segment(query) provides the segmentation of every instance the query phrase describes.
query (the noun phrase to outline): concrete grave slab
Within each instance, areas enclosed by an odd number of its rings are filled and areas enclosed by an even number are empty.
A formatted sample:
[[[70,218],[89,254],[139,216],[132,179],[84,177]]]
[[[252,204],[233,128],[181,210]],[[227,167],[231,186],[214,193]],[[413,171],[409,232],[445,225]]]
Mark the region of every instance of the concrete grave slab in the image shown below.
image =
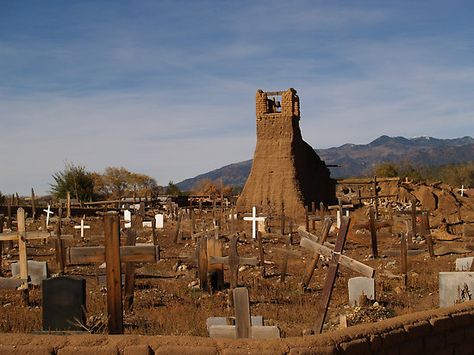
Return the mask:
[[[48,275],[47,262],[43,261],[28,260],[28,275],[30,278],[30,283],[34,285],[41,285],[43,280],[47,279]],[[20,272],[20,266],[18,262],[16,262],[11,264],[12,274],[13,278],[19,276]]]
[[[374,278],[362,277],[349,278],[348,283],[349,303],[351,307],[359,306],[359,297],[363,294],[370,300],[375,300],[375,282]]]
[[[457,258],[455,262],[455,270],[458,271],[471,271],[471,267],[474,260],[474,257],[466,257],[464,258]]]
[[[474,272],[456,272],[439,272],[439,303],[440,307],[447,307],[473,299],[474,289]]]

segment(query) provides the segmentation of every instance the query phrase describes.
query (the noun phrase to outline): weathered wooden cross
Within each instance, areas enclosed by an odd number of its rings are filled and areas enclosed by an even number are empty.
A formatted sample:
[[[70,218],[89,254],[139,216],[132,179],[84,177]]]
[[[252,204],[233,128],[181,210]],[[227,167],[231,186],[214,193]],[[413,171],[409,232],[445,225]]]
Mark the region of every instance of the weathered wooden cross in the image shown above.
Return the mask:
[[[237,249],[238,236],[232,236],[230,241],[230,245],[229,256],[224,257],[214,256],[210,256],[210,264],[226,264],[229,266],[230,276],[230,287],[233,289],[237,287],[238,283],[238,277],[239,265],[258,265],[260,261],[256,258],[243,257],[239,256]]]
[[[353,270],[358,272],[367,277],[374,277],[375,269],[348,257],[342,254],[344,247],[350,223],[350,217],[344,216],[341,219],[341,225],[334,249],[334,251],[310,239],[303,237],[300,242],[300,246],[310,249],[323,255],[330,256],[331,259],[324,287],[321,301],[317,308],[317,317],[314,326],[315,333],[321,333],[328,308],[334,284],[337,276],[337,272],[340,264],[348,267]]]
[[[371,242],[372,256],[377,259],[378,255],[378,251],[377,232],[378,229],[391,226],[393,223],[389,221],[377,220],[375,214],[373,207],[369,207],[369,220],[365,222],[356,224],[352,227],[355,229],[368,229],[371,235]]]
[[[243,287],[238,287],[233,290],[234,305],[235,313],[235,325],[211,325],[209,328],[209,336],[215,338],[248,338],[261,339],[280,338],[280,331],[278,327],[274,326],[270,326],[256,325],[251,323],[250,308],[249,297],[247,288]]]
[[[121,275],[121,263],[152,262],[157,262],[159,259],[159,247],[154,245],[120,246],[120,224],[119,215],[115,212],[109,212],[104,215],[104,225],[105,247],[74,247],[68,248],[67,255],[67,260],[69,264],[80,264],[99,263],[106,262],[107,298],[108,322],[108,328],[109,334],[123,334],[123,309],[122,298]]]
[[[256,212],[256,208],[254,205],[252,208],[252,217],[244,217],[243,220],[252,222],[252,239],[255,240],[256,240],[257,236],[257,223],[260,222],[264,223],[266,218],[267,217],[257,217]]]

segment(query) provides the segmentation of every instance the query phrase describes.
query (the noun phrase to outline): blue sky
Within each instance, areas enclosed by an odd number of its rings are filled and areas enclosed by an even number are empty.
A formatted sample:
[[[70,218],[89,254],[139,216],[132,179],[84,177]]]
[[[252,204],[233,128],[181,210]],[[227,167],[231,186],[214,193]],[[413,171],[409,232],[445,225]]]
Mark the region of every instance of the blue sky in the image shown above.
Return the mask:
[[[247,1],[20,1],[0,0],[0,98],[1,156],[0,192],[27,194],[32,186],[40,194],[48,192],[52,174],[63,169],[65,161],[83,165],[90,171],[101,171],[108,166],[123,166],[132,171],[149,174],[161,185],[171,180],[179,181],[227,164],[251,158],[255,145],[255,93],[257,89],[272,91],[294,87],[300,96],[302,113],[301,127],[304,139],[315,148],[325,148],[349,143],[366,143],[383,134],[409,137],[423,135],[448,138],[474,134],[474,1]]]

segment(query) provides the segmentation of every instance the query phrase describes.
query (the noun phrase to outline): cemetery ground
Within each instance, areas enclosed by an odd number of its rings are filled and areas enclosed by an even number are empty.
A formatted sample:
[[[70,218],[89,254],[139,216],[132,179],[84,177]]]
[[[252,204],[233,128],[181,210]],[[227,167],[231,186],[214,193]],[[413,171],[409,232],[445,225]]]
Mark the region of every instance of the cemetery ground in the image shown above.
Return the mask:
[[[375,269],[376,297],[365,306],[350,307],[348,299],[348,279],[360,275],[342,265],[338,271],[323,331],[340,328],[342,319],[346,319],[348,325],[371,322],[413,312],[437,308],[439,304],[438,272],[454,271],[456,258],[472,255],[467,250],[462,254],[449,253],[440,256],[430,257],[425,238],[414,238],[412,248],[408,253],[406,285],[401,270],[400,239],[397,233],[406,232],[406,220],[394,219],[394,225],[378,229],[378,258],[371,257],[371,235],[366,229],[356,229],[357,225],[365,222],[368,217],[368,207],[362,207],[351,212],[351,222],[343,254],[363,263]],[[228,288],[210,293],[200,289],[196,263],[192,259],[196,249],[195,241],[191,237],[190,221],[183,217],[181,237],[175,242],[177,222],[165,218],[165,228],[157,231],[161,259],[155,263],[137,263],[133,309],[124,312],[124,334],[208,336],[206,318],[216,316],[234,316],[233,307],[229,306]],[[301,284],[305,264],[313,254],[299,246],[301,238],[295,226],[292,234],[287,272],[284,282],[281,281],[281,266],[284,261],[286,240],[274,230],[263,234],[263,244],[265,255],[265,271],[259,266],[240,266],[237,283],[249,289],[251,314],[263,316],[266,325],[277,325],[285,337],[300,336],[313,326],[328,270],[327,257],[316,269],[308,287],[304,290]],[[0,332],[28,333],[42,331],[41,288],[32,285],[29,295],[29,305],[22,304],[20,291],[0,289]],[[81,266],[67,265],[65,275],[86,278],[86,324],[81,325],[84,331],[95,333],[107,333],[106,287],[98,281],[99,263]],[[74,227],[80,224],[80,218],[63,221],[63,234],[75,234],[75,239],[65,241],[67,246],[81,246],[103,245],[103,240],[94,236],[103,234],[103,217],[92,217],[85,221],[90,227],[82,241]],[[45,242],[38,240],[28,242],[27,253],[29,259],[47,261],[50,275],[57,273],[54,240],[50,239]],[[259,257],[258,243],[252,240],[251,223],[239,221],[236,230],[241,231],[237,250],[240,256]],[[434,240],[435,249],[444,245],[453,250],[474,245],[467,236],[457,232],[457,239],[449,241]],[[12,250],[4,251],[2,268],[4,277],[11,276],[9,264],[19,257],[16,244]],[[140,227],[137,231],[137,243],[151,243],[152,229]],[[472,198],[460,209],[464,220],[474,221],[474,211]],[[224,242],[224,256],[229,254],[229,233],[224,225],[220,233]],[[319,236],[324,222],[316,221],[309,224],[309,231]],[[432,228],[438,226],[445,215],[433,214],[430,221]],[[44,222],[38,220],[27,224],[27,231],[39,230]],[[331,231],[327,242],[335,244],[336,231]],[[205,220],[209,229],[213,223],[209,212]],[[224,280],[229,283],[229,269],[225,267]]]

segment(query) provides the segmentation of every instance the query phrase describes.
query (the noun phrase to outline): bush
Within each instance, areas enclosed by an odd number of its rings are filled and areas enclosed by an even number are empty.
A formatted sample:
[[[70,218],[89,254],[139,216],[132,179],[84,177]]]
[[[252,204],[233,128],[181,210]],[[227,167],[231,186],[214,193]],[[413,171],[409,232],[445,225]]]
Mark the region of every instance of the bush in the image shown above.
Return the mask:
[[[76,166],[71,163],[67,163],[63,171],[58,172],[52,175],[54,183],[50,184],[51,188],[51,193],[58,198],[66,198],[68,190],[70,193],[72,198],[75,198],[80,201],[92,201],[94,196],[94,181],[91,173],[87,171],[84,166]]]

